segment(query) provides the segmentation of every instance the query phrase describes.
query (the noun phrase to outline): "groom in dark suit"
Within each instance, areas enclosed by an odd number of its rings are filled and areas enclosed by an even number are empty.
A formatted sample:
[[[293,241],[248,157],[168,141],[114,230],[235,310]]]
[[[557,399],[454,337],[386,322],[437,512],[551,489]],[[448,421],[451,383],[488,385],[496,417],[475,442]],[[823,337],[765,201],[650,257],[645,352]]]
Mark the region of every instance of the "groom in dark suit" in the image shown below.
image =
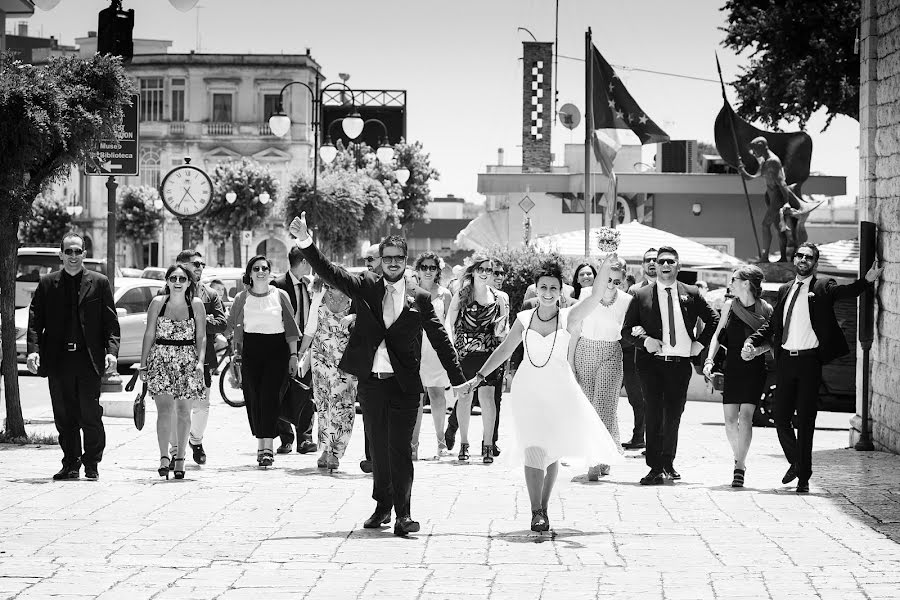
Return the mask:
[[[710,341],[719,319],[717,314],[700,295],[698,288],[676,281],[680,269],[678,253],[674,248],[664,246],[657,249],[657,283],[633,291],[634,298],[627,310],[622,331],[623,338],[637,348],[636,361],[642,384],[646,410],[646,462],[651,471],[639,481],[643,485],[662,485],[667,477],[674,480],[682,478],[674,467],[680,422],[685,405],[688,385],[693,371],[691,362]],[[698,319],[706,325],[698,338],[695,332]]]
[[[809,480],[812,473],[811,460],[822,365],[847,354],[850,349],[835,316],[834,303],[838,300],[857,297],[880,276],[883,269],[873,265],[864,278],[846,285],[838,285],[832,278],[816,278],[816,269],[819,253],[817,245],[807,242],[797,248],[793,259],[796,277],[780,287],[775,308],[769,322],[754,333],[745,343],[741,355],[744,360],[749,360],[771,347],[775,349],[776,369],[775,422],[780,443],[790,466],[782,480],[785,485],[798,478],[797,493],[809,492]],[[791,422],[796,409],[798,425],[796,436]]]
[[[384,275],[380,277],[371,272],[353,275],[331,264],[313,244],[303,214],[290,224],[290,232],[315,272],[354,301],[358,315],[339,367],[358,378],[358,392],[373,463],[373,497],[377,503],[375,511],[364,523],[365,528],[377,528],[390,521],[392,505],[396,514],[394,534],[400,536],[419,531],[420,525],[410,517],[410,503],[413,474],[411,444],[422,386],[420,378],[422,335],[424,330],[455,387],[462,387],[466,381],[446,332],[434,311],[430,294],[421,288],[407,289],[404,274],[407,257],[407,243],[401,236],[387,236],[378,247]]]

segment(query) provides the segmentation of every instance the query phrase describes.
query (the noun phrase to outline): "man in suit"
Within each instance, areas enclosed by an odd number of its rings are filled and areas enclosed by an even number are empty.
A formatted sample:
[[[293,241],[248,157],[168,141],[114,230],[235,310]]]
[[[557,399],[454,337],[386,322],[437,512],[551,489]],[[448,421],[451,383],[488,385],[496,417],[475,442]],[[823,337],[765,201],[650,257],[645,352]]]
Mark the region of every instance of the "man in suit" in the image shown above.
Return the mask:
[[[798,246],[793,259],[796,277],[780,287],[775,308],[769,322],[748,338],[742,350],[742,358],[750,360],[770,347],[774,348],[776,363],[775,421],[779,440],[790,466],[782,480],[785,485],[798,478],[797,493],[809,492],[809,482],[812,472],[811,459],[822,365],[849,353],[848,344],[835,316],[834,303],[839,300],[856,297],[879,278],[883,270],[874,264],[864,278],[847,285],[838,285],[832,278],[816,278],[816,270],[819,253],[817,246],[807,242]],[[791,420],[796,410],[798,423],[796,436]]]
[[[282,443],[276,451],[279,454],[290,454],[295,438],[292,427],[296,428],[297,452],[304,454],[317,451],[317,445],[313,440],[313,425],[316,415],[316,407],[312,398],[311,368],[299,379],[307,389],[290,380],[282,402],[280,418],[276,427]],[[295,319],[302,334],[308,319],[311,302],[310,288],[311,284],[311,269],[299,248],[292,247],[288,254],[290,268],[288,272],[272,281],[272,285],[287,292],[294,310]]]
[[[383,274],[378,245],[370,245],[364,253],[363,259],[367,270],[379,276]],[[368,435],[364,426],[364,451],[365,455],[359,464],[360,469],[365,473],[372,473],[373,470]],[[357,312],[354,305],[356,300],[351,300],[352,306],[352,313]]]
[[[632,407],[634,418],[633,433],[631,439],[622,443],[623,447],[627,449],[645,449],[646,407],[636,362],[636,348],[624,338],[620,341],[623,352],[623,381],[629,403]],[[644,277],[643,281],[630,287],[627,291],[633,295],[636,290],[655,284],[657,269],[656,261],[657,257],[657,248],[649,248],[642,256],[642,273]]]
[[[82,464],[88,479],[99,479],[98,467],[105,447],[105,434],[99,401],[102,373],[116,370],[120,338],[120,330],[109,280],[103,275],[83,268],[84,240],[79,234],[69,233],[62,239],[60,255],[64,269],[42,276],[30,304],[27,344],[27,366],[30,372],[48,376],[54,419],[63,453],[62,469],[53,476],[54,480],[79,479]],[[82,448],[81,431],[85,435]]]
[[[203,271],[206,265],[202,258],[202,254],[194,249],[184,249],[176,256],[176,263],[188,272],[192,274],[197,284],[198,296],[204,304],[206,315],[206,349],[204,371],[205,392],[203,397],[194,398],[192,403],[191,424],[189,443],[195,463],[202,465],[207,463],[207,456],[202,444],[209,417],[209,399],[212,371],[216,367],[215,335],[226,331],[227,323],[224,307],[217,291],[201,282]],[[174,428],[171,442],[174,449],[177,445]],[[172,463],[174,469],[174,459]]]
[[[644,399],[646,404],[646,461],[651,471],[639,481],[643,485],[662,485],[667,477],[674,480],[682,478],[674,466],[680,422],[685,405],[688,385],[693,371],[691,362],[709,342],[718,322],[718,316],[700,295],[696,287],[678,282],[679,260],[677,251],[671,247],[663,246],[657,252],[657,283],[637,289],[627,311],[622,330],[622,337],[636,347],[637,368],[643,384]],[[695,334],[695,326],[699,318],[707,326],[698,339]],[[641,329],[633,331],[638,325]]]
[[[394,534],[400,536],[419,531],[420,525],[410,517],[410,502],[413,477],[412,435],[417,417],[420,394],[424,391],[420,379],[421,348],[423,329],[455,387],[462,387],[466,381],[446,332],[434,311],[430,294],[420,288],[408,289],[404,277],[408,246],[402,236],[387,236],[379,246],[383,275],[379,277],[372,273],[353,275],[331,264],[313,244],[302,212],[289,226],[312,269],[327,282],[353,299],[357,310],[356,321],[339,367],[358,378],[358,391],[373,462],[373,497],[377,502],[375,511],[364,523],[365,528],[377,528],[390,521],[392,505],[396,514]]]

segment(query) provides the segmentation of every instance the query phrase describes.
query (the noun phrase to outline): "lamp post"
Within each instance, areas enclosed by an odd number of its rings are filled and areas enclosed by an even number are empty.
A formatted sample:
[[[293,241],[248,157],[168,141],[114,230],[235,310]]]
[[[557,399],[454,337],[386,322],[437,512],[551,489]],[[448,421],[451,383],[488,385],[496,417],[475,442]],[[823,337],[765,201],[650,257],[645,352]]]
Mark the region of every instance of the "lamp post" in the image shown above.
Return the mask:
[[[381,127],[384,134],[380,141],[375,153],[377,160],[384,165],[388,165],[395,159],[395,150],[389,143],[387,127],[381,120],[375,118],[371,118],[363,122],[363,127],[356,131],[356,135],[352,137],[348,134],[351,142],[357,139],[362,133],[367,125],[371,123],[376,123]],[[329,127],[329,131],[326,136],[326,141],[319,150],[319,154],[325,164],[330,164],[336,158],[337,150],[335,146],[331,143],[330,134],[330,129],[339,121],[334,121]],[[404,186],[409,179],[410,173],[408,169],[403,166],[398,169],[394,170],[394,175],[401,186]],[[343,123],[347,120],[355,115],[340,120],[344,129],[344,133],[348,133],[347,128]]]

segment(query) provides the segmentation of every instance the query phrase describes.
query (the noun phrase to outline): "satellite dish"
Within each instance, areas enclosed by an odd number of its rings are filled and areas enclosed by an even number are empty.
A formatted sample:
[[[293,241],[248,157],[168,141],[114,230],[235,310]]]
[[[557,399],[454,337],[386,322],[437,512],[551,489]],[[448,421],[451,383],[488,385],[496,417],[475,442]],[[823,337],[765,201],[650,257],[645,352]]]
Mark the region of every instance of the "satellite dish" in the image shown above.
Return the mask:
[[[571,130],[577,127],[581,121],[581,115],[579,109],[574,105],[570,103],[565,103],[559,110],[558,116],[561,123],[566,128]]]

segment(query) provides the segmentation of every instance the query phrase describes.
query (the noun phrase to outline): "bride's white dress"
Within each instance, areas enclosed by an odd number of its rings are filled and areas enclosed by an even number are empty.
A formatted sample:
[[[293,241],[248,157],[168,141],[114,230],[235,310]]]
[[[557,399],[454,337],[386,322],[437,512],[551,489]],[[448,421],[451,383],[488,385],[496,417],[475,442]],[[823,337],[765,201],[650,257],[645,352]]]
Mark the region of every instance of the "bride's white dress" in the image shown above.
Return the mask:
[[[512,381],[509,401],[504,403],[512,415],[513,434],[512,445],[509,449],[512,460],[530,467],[543,469],[561,458],[582,459],[586,465],[622,463],[621,454],[606,428],[584,394],[571,369],[567,359],[570,334],[565,330],[569,309],[560,309],[559,330],[544,337],[529,327],[535,309],[519,312],[517,318],[524,328],[523,341],[524,357]]]

